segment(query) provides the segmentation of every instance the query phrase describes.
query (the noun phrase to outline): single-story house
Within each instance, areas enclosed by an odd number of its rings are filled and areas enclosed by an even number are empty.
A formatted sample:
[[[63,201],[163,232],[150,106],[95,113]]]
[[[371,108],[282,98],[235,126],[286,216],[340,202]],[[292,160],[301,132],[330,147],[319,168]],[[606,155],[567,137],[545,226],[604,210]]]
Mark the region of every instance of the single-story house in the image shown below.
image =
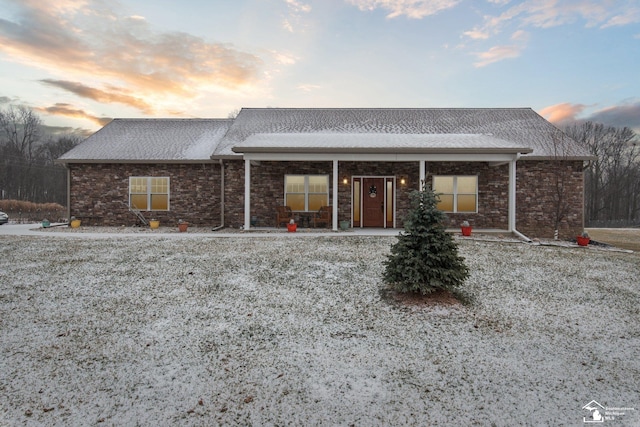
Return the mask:
[[[540,237],[552,236],[556,227],[564,237],[583,231],[584,165],[593,158],[580,146],[530,108],[506,108],[366,109],[243,108],[235,119],[115,119],[57,160],[68,168],[69,214],[98,225],[135,224],[134,210],[167,224],[183,219],[194,225],[215,227],[276,227],[276,208],[288,205],[298,220],[304,220],[321,207],[331,207],[330,227],[337,231],[340,221],[347,221],[353,227],[403,228],[403,218],[409,207],[409,192],[428,182],[440,196],[440,208],[447,213],[452,227],[466,220],[476,229],[498,230]]]

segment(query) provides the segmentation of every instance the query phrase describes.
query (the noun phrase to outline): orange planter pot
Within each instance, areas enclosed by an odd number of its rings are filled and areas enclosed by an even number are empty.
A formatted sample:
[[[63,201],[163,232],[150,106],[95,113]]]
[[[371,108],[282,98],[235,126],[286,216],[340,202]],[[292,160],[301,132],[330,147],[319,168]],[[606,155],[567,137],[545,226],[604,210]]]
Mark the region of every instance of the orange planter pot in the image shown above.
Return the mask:
[[[577,236],[576,238],[578,246],[586,246],[589,244],[590,240],[590,238],[588,237]]]
[[[288,232],[296,232],[297,228],[297,224],[287,224],[287,228]]]
[[[463,236],[470,236],[472,231],[472,227],[463,227],[465,226],[461,227],[461,231]]]
[[[178,226],[180,232],[186,232],[188,228],[189,223],[179,223]]]

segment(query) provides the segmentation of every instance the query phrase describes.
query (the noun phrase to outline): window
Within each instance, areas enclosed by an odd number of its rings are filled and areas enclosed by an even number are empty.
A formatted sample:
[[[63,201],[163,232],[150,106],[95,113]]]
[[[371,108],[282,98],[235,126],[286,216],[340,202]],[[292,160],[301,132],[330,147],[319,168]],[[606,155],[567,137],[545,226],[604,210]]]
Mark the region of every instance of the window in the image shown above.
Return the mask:
[[[466,212],[477,212],[477,176],[433,176],[433,191],[438,194],[439,200],[437,207],[441,210],[447,212],[459,213]]]
[[[130,207],[142,211],[165,211],[169,210],[169,177],[130,177],[129,202]]]
[[[290,207],[294,211],[313,211],[318,210],[323,206],[327,206],[329,199],[329,175],[285,175],[285,205]]]

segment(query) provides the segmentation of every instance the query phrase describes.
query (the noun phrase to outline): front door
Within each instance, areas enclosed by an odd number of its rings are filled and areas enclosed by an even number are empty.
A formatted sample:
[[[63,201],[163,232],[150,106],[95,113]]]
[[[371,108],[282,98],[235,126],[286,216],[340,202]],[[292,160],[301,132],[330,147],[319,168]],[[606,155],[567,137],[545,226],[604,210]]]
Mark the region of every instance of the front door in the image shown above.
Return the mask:
[[[365,178],[362,179],[362,221],[364,227],[385,227],[385,178]]]

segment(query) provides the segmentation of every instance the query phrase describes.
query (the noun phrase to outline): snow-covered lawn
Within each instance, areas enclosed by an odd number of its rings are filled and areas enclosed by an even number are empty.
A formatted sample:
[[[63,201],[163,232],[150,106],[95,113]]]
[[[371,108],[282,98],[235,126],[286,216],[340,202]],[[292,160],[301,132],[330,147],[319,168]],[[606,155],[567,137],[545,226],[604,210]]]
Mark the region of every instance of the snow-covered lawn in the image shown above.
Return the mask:
[[[640,425],[640,256],[633,254],[499,242],[460,240],[460,250],[471,270],[467,291],[473,302],[467,306],[399,306],[381,297],[383,261],[395,237],[327,236],[291,239],[284,236],[248,237],[147,238],[115,235],[108,239],[31,236],[0,238],[0,425],[481,425],[580,425],[589,412],[581,408],[593,399],[607,407],[633,407],[614,425]]]

